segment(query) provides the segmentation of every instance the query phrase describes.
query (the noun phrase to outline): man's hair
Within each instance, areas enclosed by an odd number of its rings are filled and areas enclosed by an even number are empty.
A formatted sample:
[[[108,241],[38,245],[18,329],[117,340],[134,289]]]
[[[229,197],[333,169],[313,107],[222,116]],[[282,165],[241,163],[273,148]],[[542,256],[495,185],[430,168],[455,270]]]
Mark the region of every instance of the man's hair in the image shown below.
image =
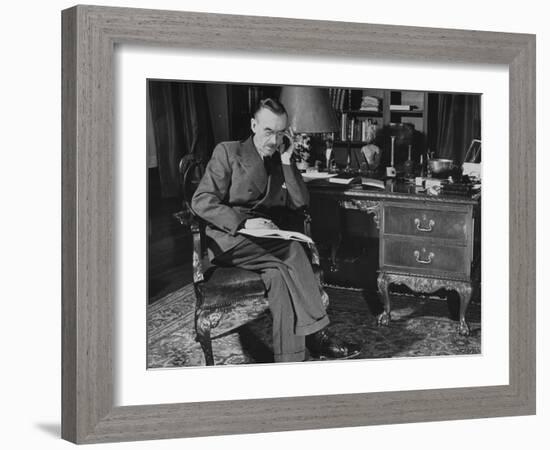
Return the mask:
[[[261,109],[265,108],[269,110],[275,114],[280,115],[287,114],[286,110],[282,104],[277,99],[269,98],[264,99],[260,100],[254,112],[253,113],[253,117],[256,118]]]

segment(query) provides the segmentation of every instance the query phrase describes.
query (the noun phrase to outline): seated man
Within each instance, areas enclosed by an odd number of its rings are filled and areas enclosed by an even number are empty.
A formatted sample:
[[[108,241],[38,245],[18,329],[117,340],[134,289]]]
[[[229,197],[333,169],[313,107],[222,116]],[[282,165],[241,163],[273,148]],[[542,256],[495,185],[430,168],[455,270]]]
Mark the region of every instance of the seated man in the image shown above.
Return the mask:
[[[309,199],[307,188],[291,157],[293,150],[292,140],[287,127],[287,114],[282,104],[272,98],[261,101],[251,121],[252,136],[241,142],[223,142],[217,145],[192,200],[192,207],[195,213],[208,223],[206,233],[209,240],[209,255],[214,265],[235,266],[260,273],[266,287],[269,305],[273,318],[273,338],[274,358],[276,362],[302,361],[306,359],[306,344],[312,355],[330,358],[346,358],[359,353],[329,335],[324,330],[330,321],[323,306],[319,286],[304,248],[299,242],[277,239],[249,237],[238,233],[239,229],[275,228],[281,211],[289,208],[296,209],[307,206]]]

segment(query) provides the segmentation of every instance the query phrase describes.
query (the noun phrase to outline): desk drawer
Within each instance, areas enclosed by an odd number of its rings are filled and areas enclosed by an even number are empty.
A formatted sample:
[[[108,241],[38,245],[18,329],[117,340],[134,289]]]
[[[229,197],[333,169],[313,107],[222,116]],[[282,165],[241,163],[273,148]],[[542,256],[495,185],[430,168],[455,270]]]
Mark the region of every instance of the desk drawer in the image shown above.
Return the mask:
[[[439,238],[457,240],[464,242],[468,239],[471,225],[471,213],[467,209],[460,211],[449,209],[435,209],[412,207],[393,205],[386,205],[384,208],[384,234],[390,234]]]
[[[469,253],[467,247],[455,245],[448,245],[435,243],[418,239],[409,239],[405,240],[386,236],[382,244],[381,262],[381,266],[387,268],[391,268],[426,274],[439,274],[443,273],[461,277],[469,277],[470,267],[470,262]]]

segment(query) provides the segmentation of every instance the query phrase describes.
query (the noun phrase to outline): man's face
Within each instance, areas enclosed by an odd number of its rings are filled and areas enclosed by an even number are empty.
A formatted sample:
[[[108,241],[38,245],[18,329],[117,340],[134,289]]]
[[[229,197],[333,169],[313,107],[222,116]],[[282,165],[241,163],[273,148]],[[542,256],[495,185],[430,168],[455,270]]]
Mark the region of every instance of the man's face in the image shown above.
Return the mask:
[[[287,126],[287,114],[278,115],[263,107],[256,115],[256,117],[251,119],[251,128],[254,135],[253,140],[256,147],[262,156],[271,156],[279,147],[283,141],[284,131]]]

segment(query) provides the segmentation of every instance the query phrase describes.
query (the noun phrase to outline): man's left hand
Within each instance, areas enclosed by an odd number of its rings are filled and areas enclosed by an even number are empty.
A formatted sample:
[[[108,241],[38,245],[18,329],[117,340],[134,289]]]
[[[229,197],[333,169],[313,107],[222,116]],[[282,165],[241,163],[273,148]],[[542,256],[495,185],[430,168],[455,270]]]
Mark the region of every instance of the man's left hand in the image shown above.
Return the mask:
[[[281,160],[282,164],[289,165],[291,164],[291,157],[293,153],[295,148],[294,143],[294,134],[293,129],[289,127],[284,133],[284,134],[288,139],[290,141],[290,145],[285,149],[284,147],[285,143],[281,144]]]

